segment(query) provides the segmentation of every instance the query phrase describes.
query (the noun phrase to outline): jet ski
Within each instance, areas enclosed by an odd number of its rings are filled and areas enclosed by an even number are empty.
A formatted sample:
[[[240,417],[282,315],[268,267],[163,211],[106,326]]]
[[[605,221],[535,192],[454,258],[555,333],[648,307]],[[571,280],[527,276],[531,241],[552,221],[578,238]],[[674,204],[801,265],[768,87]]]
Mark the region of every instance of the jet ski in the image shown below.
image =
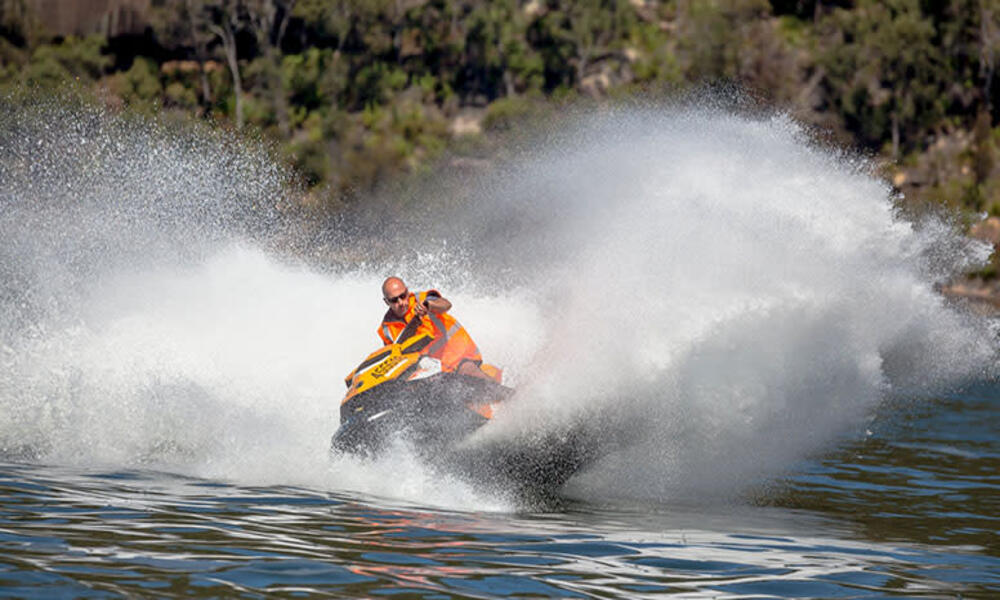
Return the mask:
[[[495,407],[513,394],[512,389],[490,379],[472,377],[442,370],[441,362],[425,352],[434,340],[428,333],[416,334],[421,320],[419,316],[411,320],[393,343],[370,354],[344,379],[348,389],[340,405],[340,426],[333,437],[332,446],[335,451],[371,456],[380,453],[394,437],[404,438],[425,454],[432,455],[448,450],[450,446],[472,433],[491,419]]]
[[[332,439],[332,452],[370,458],[380,456],[394,440],[404,440],[426,461],[447,471],[481,483],[486,482],[525,497],[547,501],[553,499],[562,485],[594,456],[595,447],[581,428],[533,435],[528,439],[494,439],[474,444],[473,434],[492,419],[496,410],[514,396],[514,390],[495,381],[442,370],[440,361],[425,352],[434,340],[428,333],[416,333],[420,323],[419,315],[410,321],[394,342],[368,355],[345,379],[347,391],[340,404],[340,425]]]

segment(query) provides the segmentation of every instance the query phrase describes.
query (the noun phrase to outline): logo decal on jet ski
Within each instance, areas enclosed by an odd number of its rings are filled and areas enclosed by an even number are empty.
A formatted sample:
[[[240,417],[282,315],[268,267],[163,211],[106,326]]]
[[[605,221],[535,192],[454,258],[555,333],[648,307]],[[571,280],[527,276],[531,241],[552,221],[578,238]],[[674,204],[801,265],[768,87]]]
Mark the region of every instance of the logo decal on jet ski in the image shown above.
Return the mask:
[[[395,366],[400,361],[404,358],[402,355],[396,355],[386,359],[383,363],[380,364],[371,371],[371,376],[375,378],[381,378]]]

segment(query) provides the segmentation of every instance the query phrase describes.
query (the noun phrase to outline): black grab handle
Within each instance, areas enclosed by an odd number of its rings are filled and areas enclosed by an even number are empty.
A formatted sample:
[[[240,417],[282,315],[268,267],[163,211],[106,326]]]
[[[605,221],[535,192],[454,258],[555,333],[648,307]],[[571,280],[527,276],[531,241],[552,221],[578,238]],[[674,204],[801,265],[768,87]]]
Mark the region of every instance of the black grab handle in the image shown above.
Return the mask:
[[[422,317],[419,315],[415,315],[406,325],[397,338],[394,343],[397,344],[401,344],[410,337],[416,334],[418,328],[422,321]]]

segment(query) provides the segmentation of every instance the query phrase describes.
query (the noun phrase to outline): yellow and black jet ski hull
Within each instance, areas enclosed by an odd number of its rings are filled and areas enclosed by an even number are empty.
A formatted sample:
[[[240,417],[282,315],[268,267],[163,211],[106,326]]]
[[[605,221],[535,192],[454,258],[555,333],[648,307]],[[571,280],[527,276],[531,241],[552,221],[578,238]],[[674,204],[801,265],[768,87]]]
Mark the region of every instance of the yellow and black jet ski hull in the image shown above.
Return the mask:
[[[439,373],[434,376],[413,381],[389,381],[362,393],[354,394],[343,403],[340,410],[341,424],[333,438],[333,449],[340,452],[371,454],[380,452],[393,437],[405,439],[423,452],[434,453],[444,451],[486,423],[491,416],[493,406],[511,396],[514,390],[490,381],[451,373]]]

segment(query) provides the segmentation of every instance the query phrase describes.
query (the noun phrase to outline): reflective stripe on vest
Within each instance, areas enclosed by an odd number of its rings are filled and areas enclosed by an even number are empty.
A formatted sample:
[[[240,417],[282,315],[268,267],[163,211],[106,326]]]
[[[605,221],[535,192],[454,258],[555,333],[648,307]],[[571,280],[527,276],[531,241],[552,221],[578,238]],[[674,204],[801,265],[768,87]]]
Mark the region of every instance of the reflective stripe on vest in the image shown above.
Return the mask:
[[[427,353],[431,355],[441,349],[461,327],[460,323],[456,319],[451,328],[446,331],[445,332],[443,324],[440,319],[432,316],[432,321],[439,330],[443,332],[443,335],[427,348]]]

